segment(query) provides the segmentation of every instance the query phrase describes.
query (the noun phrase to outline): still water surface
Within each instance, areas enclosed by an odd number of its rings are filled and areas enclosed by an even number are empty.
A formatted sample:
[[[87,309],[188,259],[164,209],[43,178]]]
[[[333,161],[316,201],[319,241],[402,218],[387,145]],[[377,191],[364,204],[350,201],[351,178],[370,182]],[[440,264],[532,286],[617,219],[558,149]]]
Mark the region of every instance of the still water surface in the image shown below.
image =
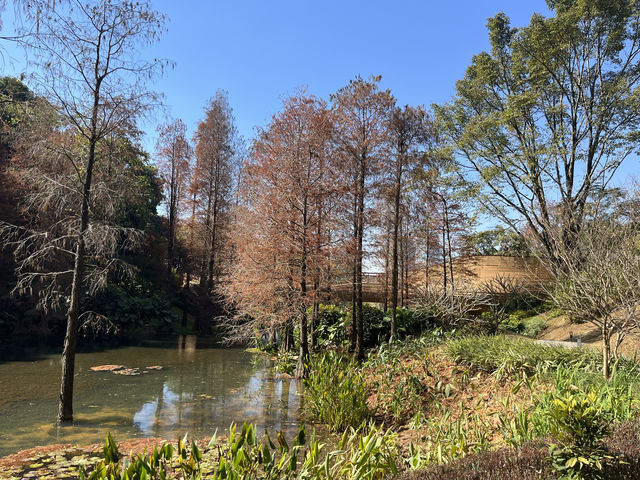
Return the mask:
[[[74,406],[75,423],[71,426],[60,427],[55,424],[60,372],[60,355],[44,355],[33,361],[0,363],[0,457],[22,449],[54,443],[84,444],[102,442],[109,431],[117,440],[132,437],[158,437],[174,440],[187,432],[191,438],[207,438],[217,429],[221,434],[227,430],[231,422],[253,422],[261,429],[294,431],[298,423],[299,403],[295,381],[280,378],[274,374],[271,363],[262,356],[249,353],[241,349],[195,348],[195,338],[186,338],[171,347],[128,347],[77,355]],[[111,372],[93,372],[89,367],[107,364],[117,364],[140,369],[154,365],[163,366],[162,370],[131,376],[117,375]]]

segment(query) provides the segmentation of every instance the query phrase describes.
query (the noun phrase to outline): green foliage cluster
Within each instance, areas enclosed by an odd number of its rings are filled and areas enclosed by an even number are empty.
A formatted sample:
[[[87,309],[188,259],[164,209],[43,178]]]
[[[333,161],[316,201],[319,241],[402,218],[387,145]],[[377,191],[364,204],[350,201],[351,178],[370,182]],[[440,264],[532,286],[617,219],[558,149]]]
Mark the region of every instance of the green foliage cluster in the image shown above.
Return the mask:
[[[17,127],[24,119],[26,115],[24,110],[28,102],[35,100],[35,96],[26,85],[18,79],[13,77],[6,76],[0,78],[0,121],[5,125],[11,128]]]
[[[547,327],[547,321],[546,317],[537,314],[537,310],[515,310],[500,321],[499,330],[517,333],[534,338],[539,336]]]
[[[507,443],[516,447],[540,437],[549,436],[553,439],[549,446],[549,458],[554,470],[563,478],[578,479],[595,479],[604,478],[605,464],[617,462],[616,458],[608,452],[603,443],[613,423],[632,420],[636,415],[640,390],[640,374],[636,365],[624,360],[618,362],[610,379],[606,381],[599,372],[602,360],[600,355],[588,350],[570,349],[534,344],[528,341],[500,336],[490,337],[466,337],[450,341],[447,345],[447,353],[455,359],[476,368],[500,375],[519,375],[521,379],[513,388],[514,394],[525,383],[531,393],[532,407],[523,409],[517,405],[512,406],[513,416],[509,419],[500,414],[501,431]]]
[[[277,372],[282,373],[289,375],[293,375],[296,369],[298,358],[298,353],[282,351],[277,353],[277,358],[275,367]]]
[[[373,480],[396,474],[398,470],[394,435],[364,424],[356,429],[347,429],[337,442],[335,450],[325,452],[326,445],[319,442],[313,435],[307,443],[305,428],[301,427],[290,445],[281,433],[277,432],[275,443],[266,432],[259,441],[256,426],[244,423],[238,431],[236,424],[231,425],[229,438],[226,444],[219,444],[215,435],[211,440],[208,451],[202,452],[194,441],[189,450],[181,438],[176,451],[169,445],[164,445],[159,451],[156,447],[152,455],[143,454],[123,460],[110,434],[105,443],[104,460],[98,463],[90,476],[84,468],[80,468],[80,479],[85,480],[160,480],[178,477],[178,471],[184,479],[237,480],[262,479],[318,479]],[[205,461],[206,456],[216,457],[213,462]]]
[[[312,359],[309,378],[304,381],[304,389],[305,407],[308,414],[313,420],[327,425],[334,432],[342,431],[348,427],[357,427],[373,415],[367,404],[368,394],[362,371],[353,358],[347,359],[333,352],[329,352]]]
[[[387,341],[390,333],[391,319],[391,310],[385,312],[381,309],[371,304],[363,304],[364,330],[364,344],[368,347],[373,347],[382,344]],[[403,307],[398,307],[396,311],[397,331],[401,338],[419,334],[433,326],[434,318],[431,311],[423,308],[415,309],[410,309]],[[351,325],[351,312],[346,312],[346,324]]]
[[[136,279],[137,281],[131,282],[125,285],[112,285],[93,300],[90,309],[105,317],[118,330],[123,330],[127,336],[136,336],[144,329],[151,329],[155,333],[170,332],[172,324],[177,321],[177,317],[171,309],[171,305],[165,296],[155,290],[150,282]]]
[[[503,377],[521,372],[533,374],[541,370],[551,370],[563,366],[579,367],[586,371],[595,372],[600,368],[602,361],[601,355],[595,351],[587,349],[561,348],[534,343],[528,340],[511,337],[503,335],[489,336],[468,335],[448,342],[445,347],[447,355],[457,363],[469,365],[477,369]]]
[[[95,465],[92,473],[88,474],[84,466],[79,467],[80,480],[165,480],[170,470],[174,450],[171,444],[162,445],[159,449],[155,447],[152,455],[141,454],[127,458],[122,456],[114,439],[108,434],[103,447],[104,460]],[[198,452],[197,447],[194,442],[193,451]]]
[[[612,416],[610,412],[603,409],[603,405],[598,400],[596,392],[592,390],[588,392],[575,388],[573,392],[554,399],[548,413],[551,420],[551,432],[556,442],[549,445],[549,452],[554,470],[561,474],[561,478],[574,479],[602,479],[605,463],[615,458],[607,452],[603,442],[606,435],[610,433]]]
[[[328,305],[320,304],[318,308],[317,329],[318,342],[321,347],[333,347],[341,345],[348,340],[347,335],[347,326],[348,322],[346,312],[335,305],[329,304]]]
[[[496,255],[519,256],[529,255],[531,252],[523,236],[519,235],[512,230],[501,227],[477,232],[467,237],[467,248],[471,254],[484,255]]]

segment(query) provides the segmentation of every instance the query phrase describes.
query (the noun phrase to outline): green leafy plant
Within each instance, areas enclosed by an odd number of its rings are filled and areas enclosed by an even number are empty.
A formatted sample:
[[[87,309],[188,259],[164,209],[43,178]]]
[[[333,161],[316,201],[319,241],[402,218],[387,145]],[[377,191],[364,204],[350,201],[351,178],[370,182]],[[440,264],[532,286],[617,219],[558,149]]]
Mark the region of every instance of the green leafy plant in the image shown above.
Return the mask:
[[[602,406],[598,404],[598,397],[594,391],[585,392],[579,389],[575,388],[573,392],[556,398],[552,401],[552,405],[548,412],[551,422],[551,432],[556,442],[549,445],[550,459],[553,467],[563,478],[574,479],[598,479],[603,478],[605,463],[612,461],[614,457],[608,453],[603,443],[604,438],[610,431],[611,414],[603,410]]]
[[[108,433],[103,449],[104,460],[98,463],[90,475],[89,475],[83,465],[79,467],[79,476],[81,480],[167,480],[169,474],[174,450],[172,444],[165,444],[160,447],[155,446],[152,455],[144,453],[134,457],[126,458],[121,455],[112,436]]]
[[[534,343],[528,340],[509,337],[502,335],[493,336],[468,336],[451,340],[446,344],[446,354],[457,363],[465,364],[477,369],[495,374],[500,377],[504,377],[520,372],[532,374],[540,370],[552,370],[562,366],[579,367],[587,371],[599,371],[602,361],[602,356],[597,352],[586,349],[575,349],[549,346]]]
[[[293,352],[289,352],[283,351],[278,353],[276,359],[276,364],[275,368],[277,372],[289,375],[293,375],[295,372],[298,359],[298,355]]]
[[[309,378],[304,381],[304,389],[305,405],[310,416],[315,420],[325,424],[333,431],[342,431],[348,427],[356,427],[371,416],[366,400],[368,396],[366,386],[360,369],[353,359],[346,360],[334,352],[330,352],[314,359],[311,363],[311,370]]]
[[[187,449],[186,439],[179,439],[178,448],[174,450],[171,445],[164,445],[159,450],[156,446],[152,455],[143,454],[129,458],[122,458],[113,437],[108,436],[103,450],[104,459],[97,464],[89,476],[84,468],[80,466],[80,479],[85,480],[165,480],[171,478],[219,480],[264,479],[269,480],[308,479],[319,480],[329,478],[351,480],[375,480],[399,473],[396,461],[400,458],[396,446],[396,435],[389,431],[382,431],[371,424],[364,423],[357,428],[346,429],[337,442],[334,450],[324,453],[325,445],[320,443],[313,433],[308,443],[304,425],[300,427],[290,444],[280,431],[276,433],[275,443],[267,433],[259,441],[255,425],[244,423],[240,428],[235,424],[231,424],[228,441],[224,444],[219,443],[215,434],[209,443],[208,448],[203,454],[194,441]]]

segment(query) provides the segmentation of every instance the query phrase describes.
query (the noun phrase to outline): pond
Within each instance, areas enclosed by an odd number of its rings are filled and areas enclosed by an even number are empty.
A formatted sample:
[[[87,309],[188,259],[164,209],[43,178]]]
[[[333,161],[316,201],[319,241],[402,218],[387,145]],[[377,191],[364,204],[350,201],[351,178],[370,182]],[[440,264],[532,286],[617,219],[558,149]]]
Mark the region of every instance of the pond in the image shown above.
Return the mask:
[[[272,363],[265,357],[234,348],[196,348],[195,336],[177,339],[173,346],[126,347],[91,353],[77,354],[74,394],[74,424],[62,427],[55,424],[60,376],[60,355],[44,355],[33,361],[0,363],[0,456],[35,446],[56,443],[86,444],[103,442],[109,431],[117,440],[134,437],[157,437],[174,440],[188,432],[190,438],[209,438],[217,428],[220,435],[226,432],[231,422],[254,422],[261,430],[293,432],[298,424],[299,402],[295,381],[280,378],[274,373]],[[91,366],[116,364],[139,370],[141,374],[128,376],[106,371],[91,371]],[[161,366],[162,370],[145,370],[150,366]]]

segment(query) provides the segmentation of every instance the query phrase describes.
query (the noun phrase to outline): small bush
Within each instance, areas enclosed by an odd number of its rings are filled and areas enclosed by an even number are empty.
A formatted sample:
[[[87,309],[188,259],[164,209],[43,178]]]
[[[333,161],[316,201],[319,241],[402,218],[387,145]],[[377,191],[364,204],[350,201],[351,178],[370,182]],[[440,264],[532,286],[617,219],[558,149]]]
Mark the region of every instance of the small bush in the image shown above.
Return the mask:
[[[348,340],[347,329],[347,314],[337,306],[333,305],[323,305],[319,305],[317,331],[318,339],[320,346],[338,346]]]
[[[554,470],[564,478],[573,479],[603,479],[603,473],[606,463],[614,459],[607,451],[603,443],[604,438],[610,431],[610,424],[612,417],[609,412],[603,410],[594,391],[584,392],[576,388],[574,392],[554,399],[548,412],[551,422],[551,432],[556,443],[550,443],[549,448],[550,459]]]
[[[372,305],[364,303],[363,306],[363,316],[364,346],[367,347],[378,345],[384,341],[388,336],[390,332],[390,317],[386,317],[384,312],[380,309]],[[346,316],[346,321],[350,328],[353,328],[353,317],[352,312],[348,312]]]
[[[538,315],[523,320],[524,327],[521,333],[529,337],[535,338],[541,335],[543,331],[547,328],[547,321],[545,317]]]
[[[278,373],[283,373],[289,375],[294,375],[297,365],[298,357],[298,353],[282,351],[277,353],[276,365],[275,368]]]

